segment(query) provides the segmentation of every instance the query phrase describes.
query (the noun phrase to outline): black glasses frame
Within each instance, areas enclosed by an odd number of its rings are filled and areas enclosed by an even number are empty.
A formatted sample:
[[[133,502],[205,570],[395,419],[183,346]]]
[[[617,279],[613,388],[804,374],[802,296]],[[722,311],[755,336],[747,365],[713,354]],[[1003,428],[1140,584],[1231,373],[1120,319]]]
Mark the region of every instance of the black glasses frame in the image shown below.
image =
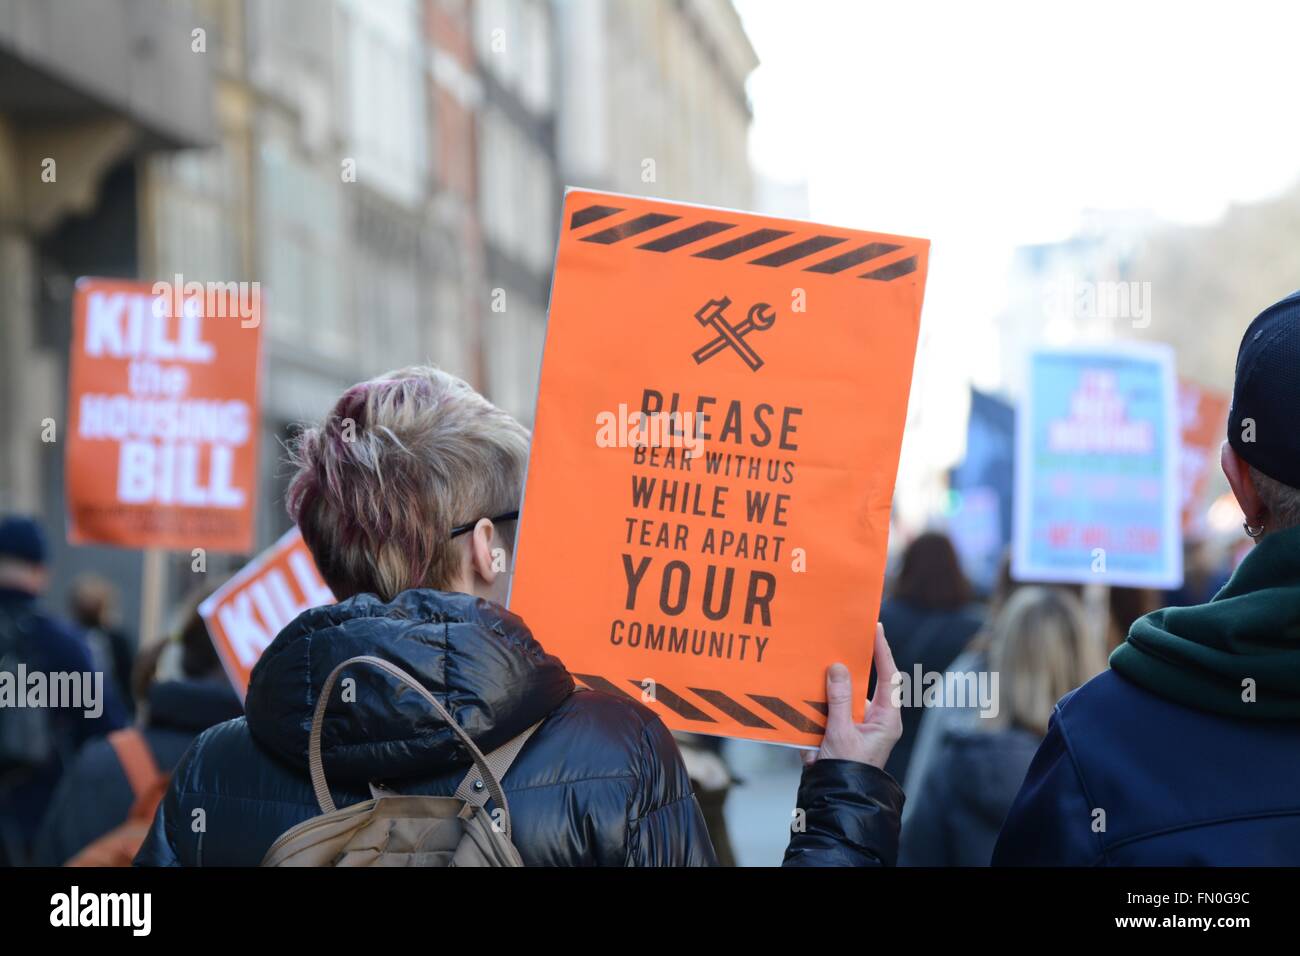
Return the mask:
[[[480,519],[476,519],[475,521],[468,524],[461,525],[451,528],[450,537],[454,538],[470,531],[475,527]],[[517,520],[519,516],[519,512],[515,510],[487,519],[495,523],[513,520]]]

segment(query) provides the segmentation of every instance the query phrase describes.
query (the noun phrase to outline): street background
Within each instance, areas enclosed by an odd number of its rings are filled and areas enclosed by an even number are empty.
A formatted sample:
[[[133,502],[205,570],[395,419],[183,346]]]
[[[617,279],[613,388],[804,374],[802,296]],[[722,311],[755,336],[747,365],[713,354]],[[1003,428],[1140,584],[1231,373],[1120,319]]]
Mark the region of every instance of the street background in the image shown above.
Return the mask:
[[[531,424],[563,187],[570,184],[932,238],[933,257],[892,528],[899,543],[931,526],[978,536],[970,518],[986,499],[964,496],[952,475],[967,462],[972,403],[1015,401],[1024,389],[1024,357],[1033,346],[1129,340],[1171,344],[1183,379],[1222,392],[1230,387],[1237,341],[1251,317],[1300,283],[1300,131],[1276,94],[1293,89],[1297,8],[1280,3],[1237,4],[1230,19],[1206,3],[913,4],[699,0],[0,0],[0,403],[0,511],[39,516],[53,545],[50,607],[63,608],[73,580],[91,571],[115,586],[121,630],[145,644],[169,627],[168,612],[189,587],[188,558],[65,544],[63,445],[39,440],[42,420],[65,421],[72,285],[79,275],[259,282],[267,296],[256,550],[285,532],[283,445],[299,422],[319,417],[346,386],[391,368],[428,361],[464,378],[526,424]],[[779,863],[800,765],[791,749],[727,743],[737,785],[726,804],[739,863]],[[1196,503],[1197,529],[1209,539],[1240,527],[1217,474]],[[1118,315],[1078,307],[1073,288],[1131,282],[1145,305]],[[250,555],[213,556],[210,571],[233,571]],[[58,154],[57,178],[42,178],[42,159]]]

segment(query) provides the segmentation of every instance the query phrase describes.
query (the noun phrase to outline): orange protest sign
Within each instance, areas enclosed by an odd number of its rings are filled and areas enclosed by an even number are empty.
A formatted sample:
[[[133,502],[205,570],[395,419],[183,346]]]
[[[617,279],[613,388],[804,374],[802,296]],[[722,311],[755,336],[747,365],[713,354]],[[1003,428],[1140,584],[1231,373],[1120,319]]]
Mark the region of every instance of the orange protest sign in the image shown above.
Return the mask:
[[[283,628],[302,612],[310,608],[334,603],[334,596],[324,582],[296,526],[241,570],[201,604],[199,610],[215,648],[236,691],[243,700],[253,667],[263,651]]]
[[[1188,380],[1179,380],[1178,393],[1182,448],[1180,466],[1182,494],[1182,519],[1184,532],[1199,531],[1204,523],[1204,514],[1197,507],[1202,500],[1210,477],[1217,463],[1221,445],[1225,438],[1227,418],[1231,398],[1226,394],[1204,388]]]
[[[916,346],[929,247],[928,241],[617,195],[570,190],[565,201],[511,599],[540,642],[589,687],[646,701],[673,729],[806,745],[820,742],[825,710],[824,669],[837,660],[853,669],[862,715],[884,570],[890,509]]]
[[[252,548],[258,437],[258,380],[260,356],[260,296],[255,285],[184,283],[178,275],[178,285],[85,277],[77,281],[74,305],[66,459],[68,536],[72,544],[95,543],[122,547],[246,551]]]

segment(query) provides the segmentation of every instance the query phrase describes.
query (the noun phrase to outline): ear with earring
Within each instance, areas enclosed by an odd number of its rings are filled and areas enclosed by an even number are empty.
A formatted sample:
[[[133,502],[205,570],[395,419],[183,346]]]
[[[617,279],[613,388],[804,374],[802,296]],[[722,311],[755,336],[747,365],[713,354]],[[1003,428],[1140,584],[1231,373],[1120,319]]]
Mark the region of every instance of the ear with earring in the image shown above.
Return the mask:
[[[1262,517],[1256,520],[1260,523],[1253,525],[1248,521],[1243,522],[1243,527],[1247,535],[1253,539],[1258,539],[1264,534],[1265,526]]]

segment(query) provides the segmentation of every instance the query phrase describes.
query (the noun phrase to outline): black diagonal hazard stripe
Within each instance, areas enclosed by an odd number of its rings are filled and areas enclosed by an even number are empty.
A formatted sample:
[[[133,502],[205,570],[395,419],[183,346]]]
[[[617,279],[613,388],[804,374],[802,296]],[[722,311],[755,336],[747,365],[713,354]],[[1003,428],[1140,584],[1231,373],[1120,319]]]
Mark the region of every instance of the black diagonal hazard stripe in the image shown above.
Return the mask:
[[[690,243],[698,241],[730,228],[734,228],[734,224],[714,221],[706,221],[669,234],[641,245],[637,248],[658,252],[668,252]]]
[[[748,696],[782,720],[801,732],[813,734],[821,734],[825,733],[825,728],[817,724],[801,713],[793,708],[790,704],[779,698],[763,695],[749,694]]]
[[[600,245],[612,245],[673,222],[679,222],[676,230],[638,244],[637,249],[659,253],[668,253],[700,243],[719,233],[737,228],[737,223],[711,220],[682,224],[680,215],[651,211],[585,236],[582,241]],[[749,260],[748,264],[772,268],[794,265],[808,272],[833,275],[905,248],[897,243],[873,241],[805,267],[801,261],[849,241],[849,237],[822,235],[807,237]],[[726,260],[794,234],[789,230],[761,227],[695,252],[685,249],[685,254],[710,260]],[[861,280],[890,281],[916,272],[919,258],[904,251],[905,258],[857,275]],[[625,207],[592,205],[573,212],[569,228],[578,229],[625,211]]]
[[[778,729],[762,717],[723,692],[715,689],[689,687],[688,689],[743,726],[751,728],[773,730]],[[825,728],[801,713],[783,699],[767,695],[749,694],[747,696],[782,721],[799,731],[811,734],[825,734]],[[698,722],[717,723],[716,719],[691,702],[658,682],[652,682],[653,699],[684,719]],[[572,676],[593,690],[632,700],[638,700],[638,696],[629,693],[604,676],[573,673]],[[812,708],[823,714],[827,713],[827,702],[805,701]],[[644,681],[629,678],[627,682],[639,690],[645,689]]]
[[[655,680],[651,688],[653,699],[684,718],[690,720],[716,723],[715,719],[688,701]],[[628,682],[639,688],[643,688],[643,683],[635,679]]]
[[[593,690],[599,691],[635,700],[636,698],[624,691],[612,682],[600,676],[575,673],[571,675],[581,681]]]
[[[902,247],[898,245],[888,243],[872,242],[830,259],[809,267],[804,271],[829,274],[837,273],[871,259],[877,258]]]
[[[768,254],[758,259],[752,260],[752,264],[771,267],[777,267],[807,256],[814,254],[830,247],[846,241],[844,237],[822,236],[815,236],[780,250]]]
[[[828,715],[828,703],[825,701],[813,701],[809,700],[804,702],[824,716]]]
[[[862,275],[860,278],[882,281],[889,281],[909,274],[915,271],[917,267],[917,257],[912,256]]]
[[[612,244],[646,231],[676,220],[681,217],[658,213],[649,213],[601,231],[590,236],[583,237],[582,241],[603,244]]]
[[[690,687],[689,690],[698,695],[729,717],[746,727],[768,729],[775,729],[772,725],[721,691],[712,689]]]
[[[697,257],[716,260],[726,259],[780,238],[790,235],[789,230],[759,229],[721,244],[693,254]]]
[[[621,207],[617,207],[598,205],[593,205],[574,212],[571,218],[571,230],[576,229],[613,214],[622,211]]]

